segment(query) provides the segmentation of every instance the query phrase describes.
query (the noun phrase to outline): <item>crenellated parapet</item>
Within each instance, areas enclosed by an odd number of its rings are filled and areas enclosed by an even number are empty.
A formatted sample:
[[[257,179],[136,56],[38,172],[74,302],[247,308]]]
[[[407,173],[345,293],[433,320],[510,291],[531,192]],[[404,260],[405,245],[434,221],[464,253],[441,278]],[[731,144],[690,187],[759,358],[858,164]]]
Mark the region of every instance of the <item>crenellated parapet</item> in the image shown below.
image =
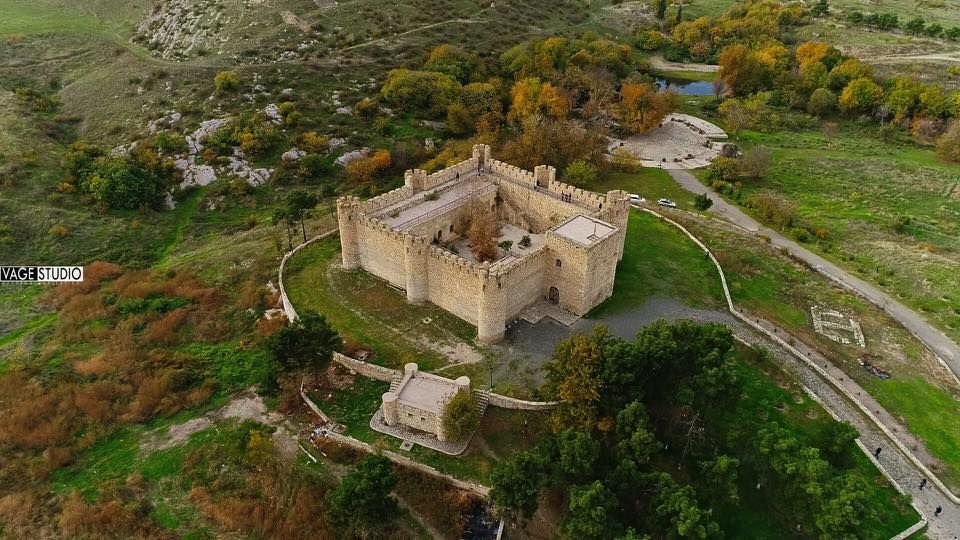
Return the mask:
[[[477,158],[471,158],[436,172],[426,177],[423,189],[429,190],[446,183],[454,181],[459,179],[463,179],[477,170],[478,162]]]
[[[606,196],[568,184],[557,181],[552,181],[548,186],[548,190],[554,193],[570,197],[571,202],[591,208],[595,211],[601,211],[606,202]]]
[[[373,213],[387,207],[408,199],[414,195],[414,191],[409,186],[404,186],[382,194],[367,200],[363,205],[363,211],[366,213]]]
[[[487,168],[494,173],[521,184],[534,190],[536,186],[536,181],[534,173],[513,165],[508,164],[494,159],[488,159],[487,164]]]

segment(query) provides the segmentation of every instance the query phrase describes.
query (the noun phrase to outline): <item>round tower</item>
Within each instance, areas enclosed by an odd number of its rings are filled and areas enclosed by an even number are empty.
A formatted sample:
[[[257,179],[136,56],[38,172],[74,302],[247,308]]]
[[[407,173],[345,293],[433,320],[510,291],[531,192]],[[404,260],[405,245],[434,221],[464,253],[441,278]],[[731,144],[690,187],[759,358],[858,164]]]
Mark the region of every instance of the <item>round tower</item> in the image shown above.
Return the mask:
[[[407,301],[414,304],[420,304],[428,300],[428,274],[427,267],[428,247],[424,238],[415,236],[407,233],[404,238],[405,250],[404,259]]]
[[[397,425],[399,420],[398,401],[398,393],[387,391],[382,396],[382,409],[384,421],[388,426],[392,426]]]
[[[483,343],[496,343],[503,339],[505,331],[505,307],[502,286],[497,277],[489,274],[489,261],[484,266],[484,272],[481,277],[482,281],[481,296],[479,304],[478,320],[477,324],[478,332],[478,340]]]
[[[343,265],[344,270],[352,270],[360,267],[360,253],[358,227],[360,202],[356,197],[338,197],[337,204],[338,219]]]

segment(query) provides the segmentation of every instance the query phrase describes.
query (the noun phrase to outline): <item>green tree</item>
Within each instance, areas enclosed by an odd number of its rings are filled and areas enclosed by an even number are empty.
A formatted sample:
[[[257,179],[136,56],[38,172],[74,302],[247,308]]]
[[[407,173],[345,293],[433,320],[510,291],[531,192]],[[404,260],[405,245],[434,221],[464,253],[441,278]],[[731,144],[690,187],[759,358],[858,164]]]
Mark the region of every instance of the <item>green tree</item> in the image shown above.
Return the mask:
[[[940,137],[937,141],[936,147],[937,153],[940,157],[946,160],[956,162],[960,162],[960,120],[954,119],[946,131]]]
[[[584,479],[589,478],[600,456],[600,444],[592,438],[590,434],[580,431],[566,430],[557,434],[557,446],[559,454],[558,466],[561,472],[567,477],[577,479]]]
[[[480,421],[477,405],[472,393],[468,390],[460,390],[446,404],[442,421],[442,426],[446,437],[450,440],[459,442],[468,439],[478,428]]]
[[[818,0],[816,4],[810,9],[811,14],[816,17],[821,17],[825,16],[829,14],[829,7],[828,0]]]
[[[656,0],[656,10],[655,15],[657,19],[662,21],[665,17],[666,12],[667,8],[667,0]]]
[[[134,209],[144,206],[156,208],[161,205],[167,187],[165,181],[154,172],[132,163],[128,158],[104,156],[97,159],[93,170],[80,181],[80,187],[92,196],[94,200],[110,208],[123,209]]]
[[[663,488],[656,497],[655,508],[655,514],[660,521],[670,528],[670,532],[680,537],[702,539],[719,537],[721,533],[719,525],[712,518],[712,511],[700,507],[696,499],[694,489],[689,486],[679,487],[670,480]]]
[[[468,109],[463,103],[456,102],[449,105],[447,109],[446,125],[451,132],[457,135],[465,135],[473,132],[475,128],[475,119]]]
[[[215,75],[214,82],[215,89],[218,93],[222,93],[230,91],[234,91],[238,89],[240,85],[240,78],[238,72],[226,70],[227,71],[220,71]]]
[[[306,311],[299,314],[298,318],[271,335],[266,342],[267,349],[280,367],[288,371],[310,369],[315,371],[323,369],[329,362],[333,353],[342,350],[343,343],[336,331],[331,328],[323,315],[312,311]]]
[[[616,416],[616,434],[619,440],[616,446],[616,451],[620,460],[629,460],[638,465],[644,465],[648,463],[653,455],[661,448],[650,428],[646,412],[642,403],[633,401],[621,410]]]
[[[467,82],[476,67],[478,61],[476,57],[457,47],[447,44],[443,44],[436,47],[430,52],[426,61],[423,67],[424,71],[432,71],[446,74],[463,83]]]
[[[720,182],[732,182],[736,179],[738,167],[736,159],[723,156],[719,156],[710,165],[707,170],[707,178],[711,183]]]
[[[598,480],[590,484],[581,486],[574,486],[570,491],[570,499],[567,515],[562,524],[562,530],[567,537],[577,539],[605,539],[617,537],[623,530],[623,525],[617,521],[617,511],[618,503],[616,497]]]
[[[827,116],[833,112],[837,106],[837,98],[835,94],[826,88],[817,88],[811,95],[807,103],[807,112],[814,116],[821,117]]]
[[[602,381],[601,377],[604,361],[603,348],[612,338],[605,326],[597,326],[590,335],[578,334],[559,343],[550,361],[545,365],[548,392],[558,398],[562,402],[551,417],[555,427],[590,432],[595,428],[599,418]]]
[[[913,35],[918,35],[923,33],[926,24],[923,18],[917,17],[907,22],[904,26],[904,30]]]
[[[872,79],[866,78],[859,78],[851,81],[844,89],[839,100],[840,109],[845,113],[872,113],[876,107],[880,104],[883,98],[883,90]]]
[[[704,211],[708,210],[713,204],[713,199],[705,193],[700,193],[695,196],[694,201],[694,205],[697,210]]]
[[[713,499],[720,503],[736,504],[739,500],[737,481],[740,462],[737,458],[726,455],[720,455],[713,459],[700,462],[699,466],[703,477],[708,488],[708,492]]]
[[[499,514],[509,516],[516,519],[527,519],[537,511],[539,493],[544,484],[550,469],[551,458],[544,456],[542,443],[530,451],[519,453],[507,461],[498,465],[491,474],[491,483],[490,498]]]
[[[437,116],[445,114],[450,104],[458,100],[462,91],[462,86],[456,79],[444,73],[428,71],[416,71],[404,69],[396,69],[390,71],[381,90],[381,96],[390,104],[404,111]]]
[[[396,501],[390,494],[397,482],[388,459],[380,455],[371,455],[362,460],[358,465],[345,476],[339,485],[329,492],[326,498],[328,509],[327,516],[331,524],[340,531],[361,535],[381,528],[391,523],[400,513],[399,507]]]
[[[307,240],[304,221],[305,217],[318,203],[318,199],[315,194],[297,189],[288,195],[286,201],[286,215],[292,220],[300,222],[303,239],[305,243]]]
[[[563,181],[581,188],[588,188],[596,182],[599,176],[599,169],[594,165],[580,159],[569,164],[564,171]]]

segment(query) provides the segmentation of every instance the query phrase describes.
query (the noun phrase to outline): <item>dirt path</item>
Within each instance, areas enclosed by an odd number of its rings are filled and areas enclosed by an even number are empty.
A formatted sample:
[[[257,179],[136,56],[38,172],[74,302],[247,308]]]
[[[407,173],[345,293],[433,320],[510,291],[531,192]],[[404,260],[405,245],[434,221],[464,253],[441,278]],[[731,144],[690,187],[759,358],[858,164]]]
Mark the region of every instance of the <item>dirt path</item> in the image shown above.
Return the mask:
[[[864,62],[875,64],[896,63],[900,63],[918,61],[947,62],[960,64],[960,52],[952,53],[921,54],[915,55],[885,55],[866,58]]]
[[[231,419],[244,420],[251,420],[277,428],[271,438],[280,454],[288,459],[294,457],[298,451],[296,430],[289,424],[283,415],[275,412],[269,412],[262,398],[251,388],[235,398],[221,408],[210,412],[200,417],[170,426],[165,429],[146,434],[140,446],[141,452],[150,453],[178,446],[186,442],[191,435],[209,428],[222,421]]]
[[[356,49],[402,37],[406,35],[419,32],[443,25],[455,23],[466,24],[474,24],[486,22],[485,20],[467,19],[460,19],[458,18],[429,24],[400,33],[393,36],[371,40],[366,42],[339,49],[335,52],[344,52]]]
[[[707,73],[717,72],[720,66],[716,65],[689,63],[683,63],[669,62],[659,55],[654,55],[649,58],[651,64],[655,69],[667,71],[683,71]]]

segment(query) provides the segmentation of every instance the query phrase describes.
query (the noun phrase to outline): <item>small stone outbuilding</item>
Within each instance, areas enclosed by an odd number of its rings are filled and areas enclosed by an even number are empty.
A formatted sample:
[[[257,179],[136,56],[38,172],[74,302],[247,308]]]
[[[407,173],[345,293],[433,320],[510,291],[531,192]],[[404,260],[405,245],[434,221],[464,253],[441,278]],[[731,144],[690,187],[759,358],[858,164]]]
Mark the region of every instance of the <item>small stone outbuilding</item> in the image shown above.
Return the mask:
[[[384,423],[391,427],[404,427],[434,435],[439,442],[446,442],[447,438],[443,428],[443,419],[447,402],[460,391],[470,391],[470,380],[465,376],[452,380],[419,371],[417,363],[409,363],[404,366],[402,379],[397,387],[383,394],[381,407]]]

